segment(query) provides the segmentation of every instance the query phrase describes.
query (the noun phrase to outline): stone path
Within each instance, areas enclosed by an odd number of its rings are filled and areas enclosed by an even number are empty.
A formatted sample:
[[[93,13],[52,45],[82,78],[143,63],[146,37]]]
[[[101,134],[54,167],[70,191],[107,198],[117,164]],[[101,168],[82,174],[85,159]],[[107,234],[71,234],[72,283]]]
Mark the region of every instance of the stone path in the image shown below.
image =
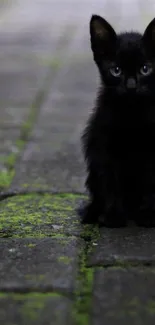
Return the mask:
[[[75,209],[86,196],[84,187],[85,169],[80,143],[80,136],[94,102],[98,79],[98,74],[92,58],[89,41],[89,20],[92,13],[101,14],[111,22],[117,30],[132,28],[143,30],[155,14],[155,1],[99,0],[95,1],[61,0],[0,0],[0,150],[0,320],[3,325],[101,325],[121,325],[128,324],[153,325],[155,321],[155,296],[154,292],[155,272],[155,230],[131,227],[124,229],[100,229],[89,226],[81,226]]]

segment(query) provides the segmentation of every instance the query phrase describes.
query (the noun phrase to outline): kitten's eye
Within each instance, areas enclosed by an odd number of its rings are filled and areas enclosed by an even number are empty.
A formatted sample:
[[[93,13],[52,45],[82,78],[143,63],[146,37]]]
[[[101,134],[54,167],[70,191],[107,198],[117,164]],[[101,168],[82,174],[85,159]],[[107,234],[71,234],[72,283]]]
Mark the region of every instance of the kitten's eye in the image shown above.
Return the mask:
[[[121,75],[122,71],[120,67],[118,66],[116,66],[110,69],[111,74],[115,77],[119,77]]]
[[[140,73],[145,76],[146,76],[150,75],[152,71],[152,67],[146,64],[147,65],[143,65],[140,70]]]

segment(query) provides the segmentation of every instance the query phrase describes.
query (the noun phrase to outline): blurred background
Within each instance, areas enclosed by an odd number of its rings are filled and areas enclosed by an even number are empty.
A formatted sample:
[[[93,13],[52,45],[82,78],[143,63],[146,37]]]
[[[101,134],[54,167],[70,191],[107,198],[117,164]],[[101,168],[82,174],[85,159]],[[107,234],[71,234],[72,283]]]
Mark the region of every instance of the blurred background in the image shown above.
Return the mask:
[[[102,15],[110,22],[117,31],[135,29],[141,32],[155,15],[155,0],[82,0],[0,0],[0,158],[0,185],[2,190],[9,186],[21,188],[26,187],[36,188],[38,186],[45,189],[50,185],[54,189],[84,192],[84,169],[83,160],[80,149],[80,136],[89,114],[93,106],[98,82],[98,73],[93,60],[89,40],[89,20],[93,13]],[[18,157],[20,163],[14,173],[14,166]]]

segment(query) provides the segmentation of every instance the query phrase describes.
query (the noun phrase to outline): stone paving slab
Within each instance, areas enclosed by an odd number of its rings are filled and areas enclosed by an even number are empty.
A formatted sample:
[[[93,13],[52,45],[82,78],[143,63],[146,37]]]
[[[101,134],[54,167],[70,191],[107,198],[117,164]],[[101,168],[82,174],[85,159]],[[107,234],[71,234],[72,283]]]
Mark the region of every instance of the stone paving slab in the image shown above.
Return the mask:
[[[115,268],[113,269],[99,269],[95,272],[93,298],[92,302],[93,310],[91,314],[92,319],[91,324],[94,325],[122,325],[127,324],[140,325],[154,325],[155,321],[155,296],[154,291],[155,269],[141,268],[131,268],[127,269]]]
[[[1,151],[0,160],[0,164],[4,163],[3,158],[5,159],[10,155],[19,151],[18,144],[18,140],[16,139],[19,139],[21,133],[19,128],[17,127],[9,126],[11,127],[5,126],[6,127],[1,127],[0,134],[0,153]],[[11,138],[10,136],[11,133]]]
[[[10,171],[10,166],[8,166],[7,159],[10,155],[14,154],[18,155],[19,151],[19,140],[25,141],[29,131],[34,121],[41,104],[41,101],[47,90],[49,81],[51,86],[56,77],[57,72],[61,67],[62,48],[63,50],[63,59],[65,58],[71,38],[73,37],[75,30],[74,25],[64,21],[56,26],[51,20],[52,16],[38,16],[37,9],[39,2],[35,0],[36,10],[33,15],[34,21],[30,26],[28,13],[31,14],[31,6],[27,6],[27,13],[23,11],[24,2],[20,1],[15,1],[7,16],[0,13],[0,48],[1,46],[0,59],[1,63],[0,68],[0,112],[1,116],[0,125],[1,133],[4,141],[0,143],[0,150],[1,152],[0,163],[2,174],[7,170]],[[28,17],[21,22],[21,17]],[[17,137],[14,132],[15,128],[17,132]]]
[[[11,52],[4,48],[0,55],[1,64],[0,67],[0,81],[1,85],[0,90],[0,111],[1,117],[0,122],[1,136],[5,140],[0,142],[0,149],[2,154],[6,157],[14,152],[14,148],[18,151],[17,141],[20,137],[22,125],[29,117],[30,112],[30,108],[39,88],[39,84],[41,80],[43,81],[45,77],[45,72],[47,72],[47,66],[39,63],[33,58],[31,59],[27,59],[21,56],[21,53],[16,53],[15,55]],[[17,134],[16,136],[15,131]]]
[[[1,257],[0,266],[0,291],[11,291],[18,292],[41,291],[45,292],[56,291],[62,292],[66,291],[71,292],[75,291],[77,271],[78,255],[78,250],[80,243],[75,237],[71,237],[71,238],[61,235],[56,238],[32,239],[1,239],[0,246],[0,253]]]
[[[94,266],[97,265],[109,266],[112,265],[138,265],[142,264],[149,265],[155,265],[155,229],[153,228],[127,227],[128,228],[113,229],[109,229],[103,228],[100,232],[100,237],[97,243],[97,245],[94,249],[89,255],[88,260],[88,265]]]
[[[39,87],[42,83],[49,68],[44,62],[39,61],[33,52],[29,48],[29,56],[22,53],[19,48],[13,50],[9,47],[3,45],[1,51],[0,58],[1,62],[0,71],[0,80],[1,84],[0,91],[0,95],[1,113],[2,117],[0,125],[12,123],[18,126],[21,121],[23,114],[23,118],[27,116],[28,111],[36,93]],[[28,37],[31,38],[31,35]]]
[[[59,294],[65,294],[68,298],[75,297],[72,300],[73,304],[68,303],[64,297],[57,301],[60,305],[64,302],[63,306],[69,314],[69,319],[65,321],[66,317],[64,312],[64,322],[67,324],[88,324],[89,314],[89,304],[91,291],[92,275],[92,270],[87,269],[85,262],[86,258],[86,248],[85,237],[91,241],[90,232],[92,236],[93,231],[87,227],[81,226],[75,211],[76,207],[85,196],[70,194],[52,194],[48,193],[42,194],[31,193],[31,194],[16,195],[12,197],[5,199],[0,202],[0,253],[1,257],[0,268],[0,300],[3,292],[8,292],[25,293],[23,297],[24,302],[26,298],[27,292],[31,292],[28,300],[31,313],[35,313],[36,308],[31,302],[31,295],[35,292],[55,292]],[[9,318],[10,324],[14,325],[14,320],[17,316],[22,325],[20,310],[17,303],[11,300],[11,305],[14,309]],[[6,315],[6,311],[10,308],[10,301],[6,299],[6,305],[3,311],[2,315]],[[55,313],[51,307],[50,313],[47,310],[47,320],[52,315],[55,320]],[[28,309],[24,319],[32,321],[29,316],[29,310]],[[4,318],[4,324],[7,324],[8,318]],[[43,315],[38,324],[42,324]]]
[[[89,56],[79,62],[74,56],[79,43],[73,51],[71,64],[68,59],[68,64],[61,73],[60,77],[48,99],[43,106],[29,141],[16,169],[16,175],[13,181],[11,188],[21,190],[24,182],[29,190],[35,190],[36,186],[49,190],[56,190],[62,192],[84,192],[85,168],[83,158],[81,151],[81,135],[88,116],[88,111],[92,110],[97,83],[96,72],[95,67],[92,66],[92,60]]]
[[[72,305],[71,299],[70,301],[69,298],[65,297],[53,292],[54,293],[45,293],[47,294],[36,293],[24,295],[18,294],[1,294],[0,301],[0,320],[2,324],[13,325],[17,324],[24,325],[58,325],[73,325],[69,312]]]

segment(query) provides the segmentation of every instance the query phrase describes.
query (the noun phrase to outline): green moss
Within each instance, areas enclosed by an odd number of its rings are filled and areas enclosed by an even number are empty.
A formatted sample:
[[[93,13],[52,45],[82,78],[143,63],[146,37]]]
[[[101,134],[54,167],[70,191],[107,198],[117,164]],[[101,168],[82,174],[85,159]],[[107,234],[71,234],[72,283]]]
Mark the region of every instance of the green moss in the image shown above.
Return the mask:
[[[0,158],[0,160],[4,162],[4,166],[6,167],[6,172],[0,172],[0,190],[5,189],[9,187],[13,179],[14,175],[14,170],[15,164],[19,155],[19,153],[23,148],[27,140],[35,122],[37,115],[44,100],[51,84],[51,80],[53,77],[53,72],[57,71],[60,67],[63,62],[62,58],[55,57],[51,59],[50,59],[48,63],[50,69],[49,70],[43,84],[37,93],[32,104],[29,109],[29,114],[27,120],[21,125],[20,136],[15,143],[15,144],[17,148],[17,152],[16,153],[12,153],[8,155],[5,157]],[[68,37],[64,33],[64,39],[66,36],[66,42],[68,41]],[[37,59],[36,54],[34,57],[35,61]],[[73,25],[72,28],[72,34],[74,30],[74,29]],[[38,186],[40,189],[40,183]],[[42,184],[41,188],[43,188]],[[24,188],[28,188],[28,185],[27,187]]]
[[[129,307],[136,307],[140,305],[140,302],[138,297],[133,297],[132,300],[129,301],[128,304]]]
[[[26,141],[31,129],[33,125],[36,114],[36,112],[34,108],[31,108],[29,116],[27,120],[27,121],[24,122],[21,128],[20,137],[20,139],[21,143],[25,143],[25,141]]]
[[[87,226],[83,226],[83,229],[81,233],[81,236],[84,240],[84,247],[81,247],[80,253],[79,256],[79,272],[77,280],[77,284],[76,297],[75,304],[73,310],[73,315],[74,323],[77,325],[89,325],[90,323],[90,315],[92,299],[93,277],[94,279],[94,268],[87,267],[87,262],[88,254],[92,251],[93,243],[99,239],[99,228],[93,225],[85,225]]]
[[[12,304],[17,303],[19,307],[19,317],[25,321],[29,322],[34,321],[38,321],[38,323],[41,316],[42,314],[46,312],[46,308],[47,304],[51,306],[53,299],[58,299],[62,296],[60,294],[56,292],[51,292],[53,293],[39,293],[19,294],[0,294],[0,300],[4,299]]]
[[[42,56],[38,56],[37,58],[39,63],[46,65],[44,66],[48,66],[52,68],[52,70],[56,70],[62,66],[63,62],[63,61],[58,58],[51,58],[51,56],[43,55]]]
[[[38,300],[56,297],[60,297],[62,296],[61,294],[57,292],[52,292],[40,293],[33,291],[35,292],[29,293],[8,293],[0,292],[0,299],[4,299],[8,298],[17,301],[23,301],[31,299],[38,299]]]
[[[75,206],[82,196],[76,195],[65,194],[55,195],[47,194],[41,195],[33,193],[35,194],[22,195],[18,195],[0,202],[0,237],[17,237],[15,238],[24,237],[51,237],[58,238],[62,240],[66,240],[63,236],[74,236],[74,232],[76,232],[78,224],[77,221],[74,225],[74,220],[78,220],[75,210]]]
[[[58,256],[58,261],[63,263],[64,264],[70,264],[70,263],[72,260],[73,259],[67,256],[60,256],[59,258]]]
[[[27,274],[26,276],[25,274],[25,279],[35,281],[38,283],[43,280],[44,280],[45,276],[44,274],[34,274],[36,275],[32,274]]]
[[[39,110],[43,102],[49,87],[50,87],[50,81],[53,76],[53,69],[56,70],[60,67],[60,63],[59,59],[55,57],[56,58],[54,58],[48,62],[48,64],[50,67],[50,73],[48,73],[44,81],[44,83],[42,87],[38,92],[30,108],[30,113],[26,122],[23,123],[21,130],[20,140],[25,141],[26,141],[29,135],[34,123]]]
[[[44,99],[47,89],[47,85],[49,88],[49,79],[48,76],[42,89],[40,89],[37,94],[30,108],[30,112],[28,117],[26,121],[22,124],[20,134],[20,136],[15,143],[15,144],[17,148],[17,152],[15,153],[11,153],[5,157],[1,157],[1,161],[3,162],[6,169],[6,171],[1,171],[0,174],[0,189],[4,189],[9,187],[11,183],[14,176],[14,169],[19,153],[23,148],[25,143],[27,140],[32,128],[36,118],[39,109]],[[53,58],[50,63],[51,69],[55,68],[55,70],[59,68],[60,64],[59,60],[57,58]]]
[[[32,243],[30,243],[25,246],[32,248],[36,247],[36,244]]]
[[[86,258],[85,254],[81,253],[80,260],[80,270],[78,278],[76,295],[76,299],[74,307],[72,317],[73,315],[74,323],[77,325],[89,325],[90,323],[90,312],[92,296],[93,276],[94,272],[93,268],[87,268],[86,265]]]
[[[154,316],[155,314],[155,301],[153,300],[149,300],[145,305],[145,310],[148,312],[146,313],[150,313],[149,314]]]
[[[42,300],[38,299],[32,301],[32,299],[31,299],[27,301],[26,301],[22,307],[21,306],[21,311],[20,311],[22,315],[24,318],[24,319],[35,320],[39,319],[39,314],[44,308],[45,302],[41,299]]]
[[[14,167],[16,160],[16,154],[13,153],[9,155],[6,160],[7,167],[10,169]]]
[[[19,150],[23,149],[23,147],[25,144],[25,143],[22,139],[18,139],[16,142],[16,146],[17,146]]]
[[[1,171],[0,172],[0,187],[1,189],[5,189],[9,187],[11,183],[15,173],[14,167],[16,162],[17,157],[21,148],[21,140],[19,143],[19,141],[16,143],[17,151],[16,153],[12,153],[7,156],[5,156],[1,157],[1,161],[2,161],[5,167],[5,169]]]
[[[0,188],[7,188],[10,184],[13,178],[14,174],[14,170],[10,170],[12,171],[5,169],[7,170],[4,170],[0,171]]]

